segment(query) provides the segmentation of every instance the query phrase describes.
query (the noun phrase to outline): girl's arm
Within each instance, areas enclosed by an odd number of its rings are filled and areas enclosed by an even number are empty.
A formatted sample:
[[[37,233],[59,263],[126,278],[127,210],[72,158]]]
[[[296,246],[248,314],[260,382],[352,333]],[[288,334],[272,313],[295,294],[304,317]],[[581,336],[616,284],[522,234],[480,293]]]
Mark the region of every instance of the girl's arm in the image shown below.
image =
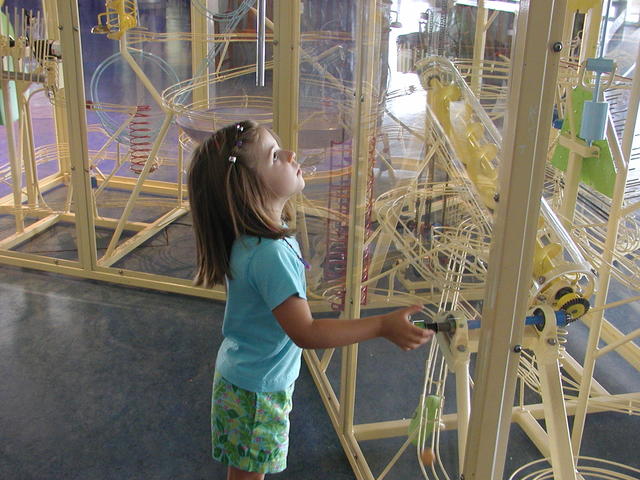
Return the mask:
[[[434,332],[420,328],[412,324],[409,319],[410,315],[419,311],[422,307],[417,305],[397,310],[386,314],[352,320],[336,319],[314,319],[312,315],[307,301],[297,296],[291,296],[272,311],[282,328],[287,334],[299,347],[309,349],[339,347],[378,337],[384,337],[406,351],[411,350],[425,343],[433,336]]]

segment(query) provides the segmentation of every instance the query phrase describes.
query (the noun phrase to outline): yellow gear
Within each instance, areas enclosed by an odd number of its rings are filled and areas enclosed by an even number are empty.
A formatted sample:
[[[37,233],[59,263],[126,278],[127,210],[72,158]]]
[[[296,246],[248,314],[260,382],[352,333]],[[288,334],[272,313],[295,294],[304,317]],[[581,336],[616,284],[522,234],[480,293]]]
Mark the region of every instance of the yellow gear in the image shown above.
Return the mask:
[[[563,310],[568,313],[573,320],[582,317],[587,312],[590,307],[590,304],[588,300],[575,293],[571,292],[572,293],[566,293],[559,298],[556,303],[558,309]]]

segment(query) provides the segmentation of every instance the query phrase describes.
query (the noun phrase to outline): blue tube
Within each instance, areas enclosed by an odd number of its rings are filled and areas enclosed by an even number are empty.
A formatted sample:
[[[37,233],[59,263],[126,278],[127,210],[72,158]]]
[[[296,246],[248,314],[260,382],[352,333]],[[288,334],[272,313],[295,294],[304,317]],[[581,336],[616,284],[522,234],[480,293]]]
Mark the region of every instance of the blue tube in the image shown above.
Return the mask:
[[[533,325],[540,326],[544,325],[545,316],[542,313],[534,315],[525,317],[525,325]],[[570,319],[569,315],[564,310],[555,311],[556,321],[556,325],[561,327],[565,326],[569,323]],[[476,329],[480,328],[481,324],[481,320],[475,319],[467,322],[468,329]]]
[[[590,145],[593,141],[605,139],[605,130],[608,112],[608,102],[586,101],[584,104],[581,127],[579,136],[583,139]]]

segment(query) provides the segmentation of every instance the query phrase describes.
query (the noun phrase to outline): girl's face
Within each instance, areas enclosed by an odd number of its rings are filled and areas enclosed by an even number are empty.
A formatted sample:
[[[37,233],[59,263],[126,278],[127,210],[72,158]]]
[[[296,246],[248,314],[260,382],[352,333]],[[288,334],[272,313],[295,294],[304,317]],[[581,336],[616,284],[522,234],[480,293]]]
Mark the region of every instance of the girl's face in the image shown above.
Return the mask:
[[[281,149],[277,141],[269,131],[263,128],[259,128],[257,139],[253,146],[257,161],[255,167],[258,174],[262,180],[275,196],[275,201],[279,202],[288,200],[291,196],[302,191],[305,185],[300,167],[296,160],[296,156],[295,152],[285,150]]]

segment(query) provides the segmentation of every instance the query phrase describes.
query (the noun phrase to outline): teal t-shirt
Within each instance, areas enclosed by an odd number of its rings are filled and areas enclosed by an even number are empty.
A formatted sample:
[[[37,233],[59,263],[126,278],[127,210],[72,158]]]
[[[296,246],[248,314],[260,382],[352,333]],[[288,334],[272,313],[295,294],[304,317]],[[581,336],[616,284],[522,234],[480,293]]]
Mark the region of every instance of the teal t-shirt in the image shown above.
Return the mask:
[[[225,379],[239,387],[254,392],[266,392],[286,390],[299,376],[301,350],[289,337],[281,327],[271,311],[294,294],[306,300],[306,280],[298,242],[292,237],[277,240],[247,236],[235,240],[232,250],[230,264],[232,279],[227,279],[227,300],[222,331],[224,338],[217,355],[216,369]]]

